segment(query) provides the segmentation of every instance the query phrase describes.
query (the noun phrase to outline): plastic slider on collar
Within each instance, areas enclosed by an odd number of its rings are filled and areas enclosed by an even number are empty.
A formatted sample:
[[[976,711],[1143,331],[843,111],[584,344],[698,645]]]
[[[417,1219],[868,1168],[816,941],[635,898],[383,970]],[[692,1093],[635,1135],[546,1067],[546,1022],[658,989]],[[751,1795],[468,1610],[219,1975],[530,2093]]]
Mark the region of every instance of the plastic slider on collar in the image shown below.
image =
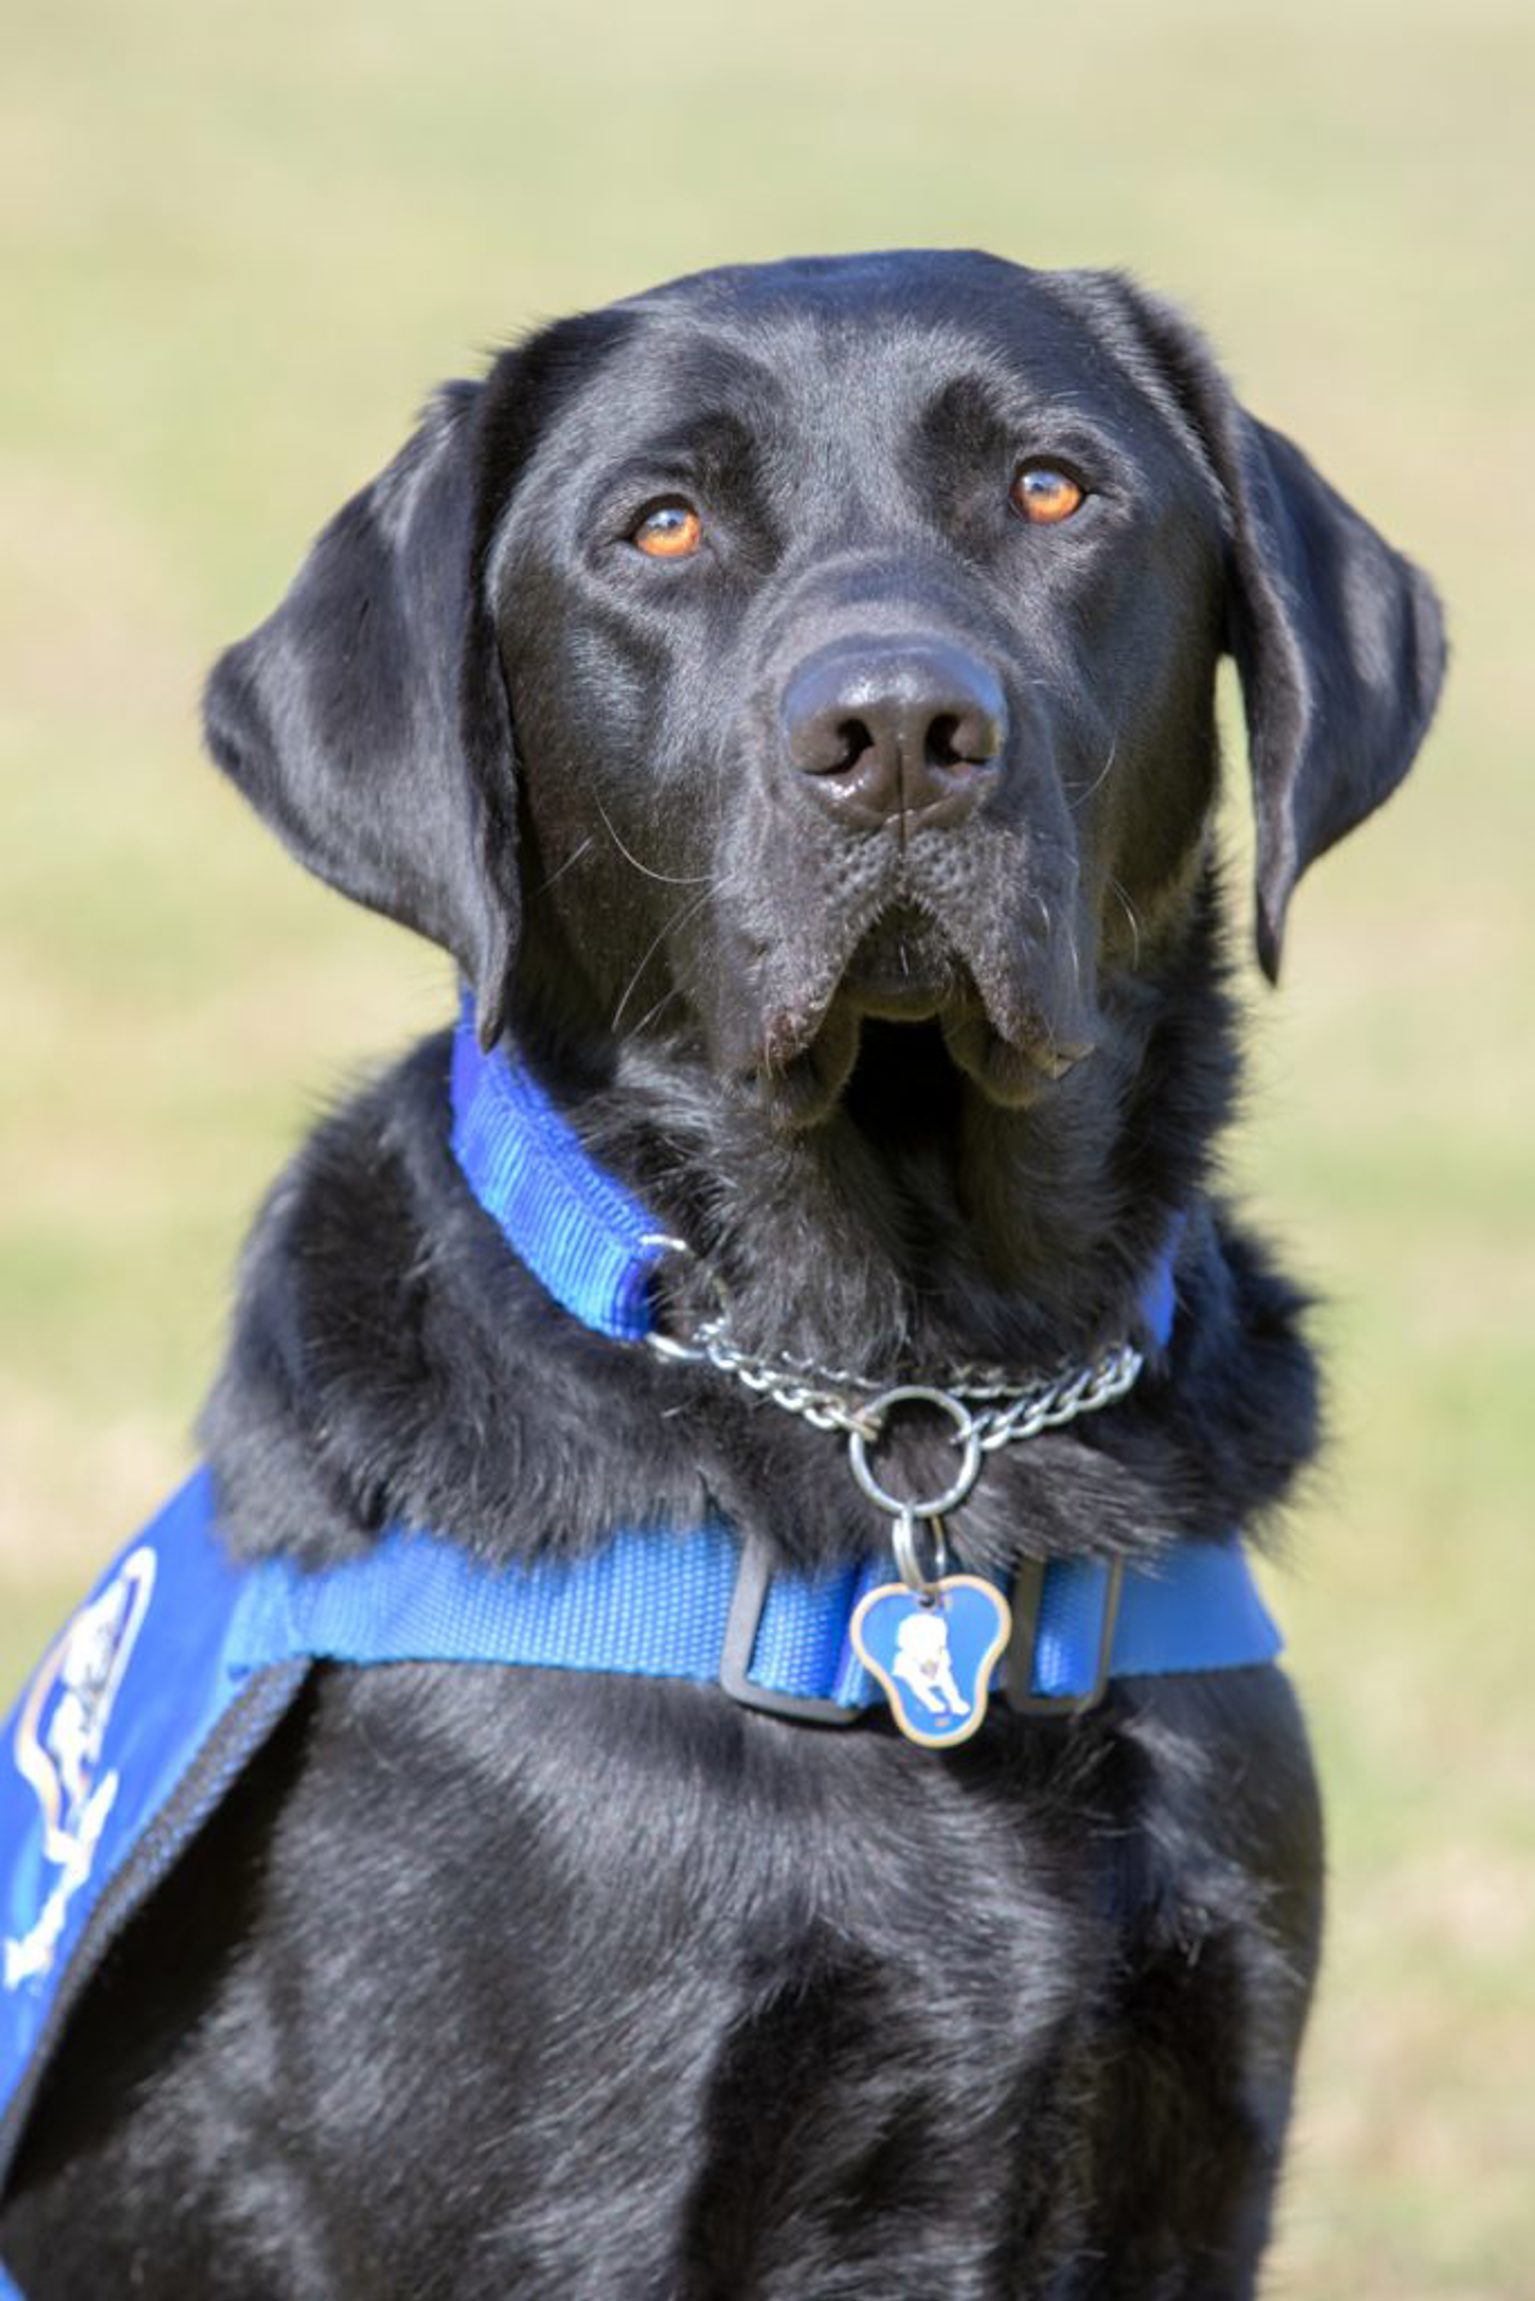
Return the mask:
[[[789,1694],[761,1684],[749,1676],[774,1570],[770,1549],[759,1537],[749,1537],[743,1544],[723,1642],[718,1676],[721,1687],[737,1704],[792,1720],[845,1728],[859,1723],[863,1709],[825,1697]]]
[[[1123,1562],[1059,1561],[1027,1563],[1016,1572],[1011,1590],[1012,1636],[1000,1676],[1008,1708],[1020,1716],[1069,1718],[1100,1705],[1111,1677],[1124,1583]],[[740,1705],[790,1720],[846,1728],[865,1717],[868,1706],[844,1687],[843,1698],[787,1690],[750,1674],[775,1649],[775,1635],[762,1635],[777,1568],[767,1543],[750,1537],[740,1552],[717,1673],[721,1689]],[[813,1602],[824,1626],[822,1608],[842,1610],[828,1591]],[[822,1684],[842,1683],[829,1659],[823,1665]],[[796,1606],[808,1602],[808,1591],[790,1578]],[[845,1592],[840,1605],[851,1605],[854,1592]]]
[[[1110,1677],[1124,1578],[1123,1560],[1116,1559],[1106,1564],[1067,1565],[1060,1562],[1029,1561],[1017,1570],[1010,1594],[1014,1628],[1004,1666],[1007,1704],[1018,1715],[1070,1717],[1095,1708],[1103,1701]],[[1079,1654],[1085,1649],[1094,1656],[1086,1684],[1040,1689],[1037,1680],[1052,1667],[1051,1600],[1061,1593],[1066,1575],[1088,1575],[1096,1585],[1097,1628],[1074,1624],[1070,1644]]]

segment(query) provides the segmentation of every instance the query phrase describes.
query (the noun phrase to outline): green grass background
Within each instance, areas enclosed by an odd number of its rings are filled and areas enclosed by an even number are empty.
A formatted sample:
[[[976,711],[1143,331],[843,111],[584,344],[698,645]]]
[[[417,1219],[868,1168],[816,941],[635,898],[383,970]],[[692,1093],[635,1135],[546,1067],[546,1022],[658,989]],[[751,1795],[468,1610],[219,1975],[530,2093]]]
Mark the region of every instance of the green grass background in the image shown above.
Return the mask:
[[[1234,1170],[1302,1270],[1326,1288],[1338,1442],[1300,1514],[1280,1599],[1328,1784],[1333,1846],[1331,1938],[1270,2292],[1321,2299],[1535,2293],[1535,1656],[1527,1543],[1535,1446],[1531,856],[1535,856],[1531,393],[1535,30],[1525,0],[1288,0],[1277,6],[785,0],[761,18],[692,0],[626,7],[203,0],[10,0],[0,90],[4,351],[0,372],[0,1693],[89,1571],[176,1477],[218,1345],[238,1242],[264,1184],[328,1095],[448,1007],[437,956],[304,882],[198,758],[195,691],[211,651],[265,613],[321,518],[392,451],[425,387],[536,319],[714,260],[876,244],[976,242],[1033,263],[1127,263],[1206,321],[1253,406],[1300,437],[1356,502],[1435,570],[1457,644],[1449,700],[1414,783],[1300,894],[1282,996],[1253,998],[1254,1079]]]

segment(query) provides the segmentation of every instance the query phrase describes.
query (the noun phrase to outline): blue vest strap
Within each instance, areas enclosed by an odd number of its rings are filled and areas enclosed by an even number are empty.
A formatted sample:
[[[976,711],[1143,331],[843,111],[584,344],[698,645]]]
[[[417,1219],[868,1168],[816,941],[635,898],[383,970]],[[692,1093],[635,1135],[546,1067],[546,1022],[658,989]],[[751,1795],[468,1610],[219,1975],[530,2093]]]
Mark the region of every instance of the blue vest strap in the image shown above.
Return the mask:
[[[609,1538],[599,1552],[576,1561],[546,1559],[527,1567],[489,1568],[456,1546],[420,1534],[393,1532],[372,1553],[318,1575],[306,1575],[284,1559],[253,1568],[229,1638],[232,1665],[253,1671],[303,1655],[350,1663],[475,1661],[705,1681],[716,1680],[741,1557],[740,1543],[725,1527],[714,1523],[690,1534],[626,1529]],[[888,1573],[888,1562],[873,1557],[864,1564],[772,1578],[749,1672],[763,1688],[790,1696],[823,1697],[856,1709],[872,1699],[872,1689],[848,1639],[848,1626],[858,1598]]]
[[[99,1961],[288,1712],[313,1663],[478,1662],[710,1681],[719,1677],[743,1555],[738,1540],[720,1523],[688,1533],[623,1529],[590,1558],[497,1569],[433,1535],[393,1531],[364,1556],[312,1575],[282,1557],[236,1566],[222,1547],[209,1474],[200,1470],[110,1570],[43,1659],[6,1726],[0,1756],[0,2196],[40,2076]],[[1154,1562],[1126,1570],[1108,1639],[1116,1577],[1093,1562],[1051,1562],[1039,1579],[1030,1694],[1047,1700],[1090,1696],[1106,1677],[1239,1668],[1272,1661],[1282,1642],[1255,1589],[1240,1541],[1175,1544]],[[849,1642],[850,1619],[860,1597],[890,1571],[883,1556],[824,1571],[771,1575],[744,1670],[750,1686],[855,1715],[874,1691]]]
[[[1033,1692],[1047,1698],[1085,1698],[1102,1679],[1209,1671],[1271,1661],[1282,1651],[1283,1640],[1262,1599],[1239,1537],[1217,1542],[1181,1541],[1158,1558],[1124,1569],[1103,1669],[1099,1666],[1106,1612],[1115,1604],[1113,1568],[1096,1561],[1052,1561],[1045,1569],[1035,1632]]]
[[[710,1682],[717,1679],[741,1558],[740,1543],[722,1524],[687,1533],[621,1531],[589,1558],[494,1569],[434,1537],[395,1531],[367,1555],[315,1575],[277,1558],[251,1567],[229,1628],[226,1659],[233,1670],[256,1671],[304,1657],[351,1663],[476,1661]],[[1150,1563],[1124,1572],[1106,1657],[1110,1677],[1247,1666],[1276,1657],[1281,1638],[1257,1591],[1243,1546],[1235,1540],[1179,1543]],[[892,1573],[887,1555],[811,1574],[779,1572],[769,1582],[747,1673],[764,1691],[860,1709],[877,1699],[876,1690],[850,1646],[849,1625],[859,1598]],[[1053,1561],[1044,1568],[1036,1625],[1032,1692],[1045,1697],[1084,1697],[1103,1675],[1105,1617],[1113,1596],[1110,1567],[1092,1561]]]

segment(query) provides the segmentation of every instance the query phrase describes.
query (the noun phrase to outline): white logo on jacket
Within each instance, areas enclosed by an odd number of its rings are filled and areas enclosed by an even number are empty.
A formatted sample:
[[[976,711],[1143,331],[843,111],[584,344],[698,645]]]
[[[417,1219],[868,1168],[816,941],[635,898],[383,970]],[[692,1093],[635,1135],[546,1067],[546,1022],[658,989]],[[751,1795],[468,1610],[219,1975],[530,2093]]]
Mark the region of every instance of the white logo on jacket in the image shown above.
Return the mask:
[[[152,1596],[156,1571],[156,1552],[144,1545],[132,1552],[100,1594],[77,1612],[41,1664],[24,1698],[15,1729],[13,1751],[16,1768],[36,1794],[41,1814],[40,1860],[55,1872],[35,1924],[25,1934],[5,1940],[3,1982],[9,1991],[48,1973],[53,1963],[73,1898],[88,1879],[120,1784],[116,1770],[100,1771],[108,1723]]]

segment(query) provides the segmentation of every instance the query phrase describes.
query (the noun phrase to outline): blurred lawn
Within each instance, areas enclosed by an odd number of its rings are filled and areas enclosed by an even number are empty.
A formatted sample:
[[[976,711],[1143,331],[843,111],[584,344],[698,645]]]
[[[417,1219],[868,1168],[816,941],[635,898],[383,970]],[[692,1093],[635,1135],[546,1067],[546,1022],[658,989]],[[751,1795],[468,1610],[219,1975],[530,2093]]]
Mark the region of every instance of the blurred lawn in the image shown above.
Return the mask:
[[[1531,855],[1535,850],[1531,373],[1535,208],[1527,161],[1535,32],[1524,0],[1291,0],[1269,12],[1112,0],[1074,12],[782,0],[764,30],[697,0],[548,11],[456,1],[236,8],[225,0],[11,0],[0,102],[0,232],[9,280],[0,397],[0,1692],[11,1685],[64,1600],[175,1478],[219,1339],[234,1255],[258,1194],[318,1106],[362,1064],[447,1012],[445,965],[303,881],[198,760],[193,704],[210,653],[266,611],[322,516],[393,449],[425,387],[534,319],[714,260],[868,244],[979,243],[1035,263],[1125,262],[1205,318],[1250,397],[1442,580],[1458,646],[1449,703],[1415,785],[1301,894],[1282,999],[1255,1003],[1253,1118],[1237,1170],[1302,1269],[1327,1286],[1340,1441],[1299,1522],[1282,1603],[1327,1778],[1334,1850],[1331,1944],[1271,2292],[1316,2301],[1527,2296],[1535,2287],[1535,1772],[1527,1537],[1535,1448]]]

